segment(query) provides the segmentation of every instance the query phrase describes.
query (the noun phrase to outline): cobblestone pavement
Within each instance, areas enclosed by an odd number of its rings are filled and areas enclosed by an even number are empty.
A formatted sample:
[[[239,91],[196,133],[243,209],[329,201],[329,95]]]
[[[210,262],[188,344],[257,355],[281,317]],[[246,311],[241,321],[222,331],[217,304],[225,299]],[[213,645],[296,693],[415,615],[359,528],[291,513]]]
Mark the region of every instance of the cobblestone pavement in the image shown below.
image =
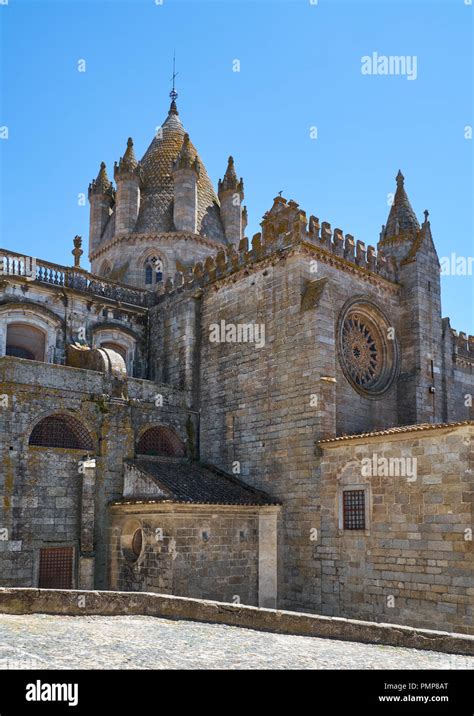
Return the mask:
[[[170,620],[141,616],[102,617],[98,616],[68,617],[36,614],[23,616],[11,615],[0,615],[0,669],[168,669],[172,668],[195,669],[223,668],[228,669],[285,669],[292,668],[315,669],[404,669],[474,669],[474,658],[403,648],[371,645],[310,637],[272,634],[229,626]]]

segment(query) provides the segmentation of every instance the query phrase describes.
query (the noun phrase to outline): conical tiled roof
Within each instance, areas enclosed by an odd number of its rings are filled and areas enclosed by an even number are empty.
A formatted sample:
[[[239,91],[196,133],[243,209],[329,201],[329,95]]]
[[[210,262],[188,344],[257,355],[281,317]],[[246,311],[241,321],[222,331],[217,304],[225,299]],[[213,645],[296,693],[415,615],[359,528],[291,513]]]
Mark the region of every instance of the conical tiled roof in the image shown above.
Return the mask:
[[[172,174],[174,165],[181,151],[186,132],[179,117],[175,102],[173,101],[167,118],[145,153],[140,163],[142,183],[140,209],[135,231],[142,233],[151,232],[169,232],[175,230],[173,219],[174,185]],[[187,149],[197,158],[200,166],[198,182],[198,214],[197,231],[201,235],[225,244],[225,235],[220,216],[219,203],[208,175],[193,144],[190,140]]]
[[[420,228],[418,220],[407,196],[404,186],[404,177],[400,170],[396,176],[397,187],[394,199],[383,235],[382,239],[390,239],[396,236],[402,235],[406,237],[410,236],[415,237]]]

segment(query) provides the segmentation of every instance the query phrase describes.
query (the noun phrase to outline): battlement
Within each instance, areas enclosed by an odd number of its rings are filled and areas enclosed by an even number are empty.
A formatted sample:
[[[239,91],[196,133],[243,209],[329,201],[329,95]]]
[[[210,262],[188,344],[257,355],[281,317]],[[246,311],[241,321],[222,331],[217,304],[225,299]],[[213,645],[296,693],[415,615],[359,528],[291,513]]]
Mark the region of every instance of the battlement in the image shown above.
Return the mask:
[[[452,342],[453,348],[453,355],[457,357],[464,358],[474,361],[474,336],[451,329]]]
[[[277,197],[271,210],[266,213],[261,224],[263,231],[254,235],[250,243],[247,237],[241,240],[237,249],[233,246],[222,249],[214,256],[210,256],[203,262],[197,262],[185,273],[177,272],[173,279],[169,277],[164,286],[158,288],[158,295],[169,294],[189,288],[200,287],[250,267],[264,259],[298,245],[303,245],[316,249],[320,257],[335,258],[340,265],[371,273],[394,283],[398,281],[398,265],[394,258],[384,256],[382,252],[377,253],[373,246],[366,247],[364,242],[355,240],[352,235],[343,233],[339,228],[332,230],[329,222],[320,223],[318,218],[312,215],[308,222],[305,212],[301,210],[296,202]]]

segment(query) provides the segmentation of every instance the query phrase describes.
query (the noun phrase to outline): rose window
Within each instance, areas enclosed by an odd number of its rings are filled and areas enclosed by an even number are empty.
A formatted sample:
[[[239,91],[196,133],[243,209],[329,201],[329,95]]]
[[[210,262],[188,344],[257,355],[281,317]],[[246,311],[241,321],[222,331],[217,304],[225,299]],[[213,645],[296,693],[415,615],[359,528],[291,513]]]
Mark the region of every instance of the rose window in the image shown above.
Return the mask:
[[[339,324],[339,355],[342,368],[347,379],[357,391],[369,396],[375,396],[384,392],[390,387],[396,374],[397,366],[397,348],[394,331],[383,314],[370,303],[353,302],[342,315]]]
[[[377,346],[377,342],[371,332],[370,328],[357,316],[346,319],[343,325],[343,351],[347,369],[355,383],[360,386],[367,388],[376,382],[380,369],[380,351]]]

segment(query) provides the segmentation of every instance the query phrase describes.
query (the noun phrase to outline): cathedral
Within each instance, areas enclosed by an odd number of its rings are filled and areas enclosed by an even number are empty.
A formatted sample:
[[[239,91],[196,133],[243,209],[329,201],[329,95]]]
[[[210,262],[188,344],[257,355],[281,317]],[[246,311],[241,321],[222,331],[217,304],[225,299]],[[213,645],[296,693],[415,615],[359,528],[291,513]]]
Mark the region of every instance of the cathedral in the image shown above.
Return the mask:
[[[168,115],[139,161],[131,137],[112,171],[102,164],[90,187],[89,271],[81,266],[82,238],[75,236],[70,267],[23,255],[20,249],[0,249],[0,586],[153,592],[474,634],[472,418],[474,338],[452,327],[441,314],[440,267],[427,210],[421,223],[410,205],[402,172],[397,172],[395,197],[375,248],[303,211],[296,202],[277,195],[250,242],[245,235],[244,185],[231,156],[216,190],[182,122],[174,93]]]

